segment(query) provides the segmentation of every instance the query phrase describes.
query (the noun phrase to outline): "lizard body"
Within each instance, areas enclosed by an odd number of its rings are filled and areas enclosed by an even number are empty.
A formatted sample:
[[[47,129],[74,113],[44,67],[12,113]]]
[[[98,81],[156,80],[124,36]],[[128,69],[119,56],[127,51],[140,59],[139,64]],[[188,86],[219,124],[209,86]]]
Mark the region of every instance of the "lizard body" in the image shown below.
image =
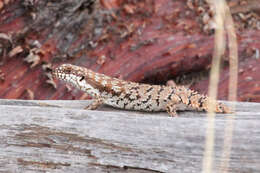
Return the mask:
[[[96,73],[86,68],[73,65],[69,64],[63,64],[55,69],[52,73],[55,78],[62,80],[69,83],[73,85],[79,89],[91,95],[94,99],[93,103],[88,106],[87,105],[87,109],[95,109],[102,104],[106,104],[114,107],[119,108],[131,110],[152,111],[167,111],[172,117],[177,115],[176,110],[187,110],[208,111],[209,108],[208,103],[209,98],[207,96],[199,94],[196,92],[182,86],[174,86],[154,85],[144,84],[121,80],[119,79],[110,77],[103,74]],[[225,105],[221,103],[217,103],[215,110],[215,112],[220,113],[230,113],[229,108]]]

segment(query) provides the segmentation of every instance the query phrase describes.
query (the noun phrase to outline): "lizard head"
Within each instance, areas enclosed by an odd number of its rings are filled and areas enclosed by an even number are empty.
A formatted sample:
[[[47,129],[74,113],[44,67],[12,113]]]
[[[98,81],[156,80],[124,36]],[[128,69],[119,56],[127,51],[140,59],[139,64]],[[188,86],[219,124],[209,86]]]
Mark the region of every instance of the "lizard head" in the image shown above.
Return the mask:
[[[52,76],[57,79],[70,83],[79,88],[81,88],[81,85],[83,81],[84,83],[85,75],[85,70],[77,66],[69,64],[64,64],[56,68],[52,71]]]
[[[95,96],[99,95],[100,92],[104,92],[116,94],[120,94],[123,90],[121,86],[122,85],[120,81],[116,79],[112,79],[102,74],[99,74],[92,71],[86,68],[73,65],[69,64],[63,64],[52,71],[52,77],[66,82],[85,92],[89,93],[90,95]],[[111,84],[114,83],[114,86]],[[101,82],[99,81],[103,81],[103,83]]]

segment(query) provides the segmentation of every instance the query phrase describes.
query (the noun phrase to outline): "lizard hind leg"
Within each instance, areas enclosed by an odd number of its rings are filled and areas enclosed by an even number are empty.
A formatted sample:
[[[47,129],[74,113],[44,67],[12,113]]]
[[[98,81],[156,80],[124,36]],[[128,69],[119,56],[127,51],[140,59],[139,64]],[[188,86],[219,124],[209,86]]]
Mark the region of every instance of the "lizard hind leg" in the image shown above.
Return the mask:
[[[104,100],[102,98],[98,97],[99,98],[96,98],[92,101],[94,102],[92,102],[83,109],[94,110],[96,109],[104,103]]]

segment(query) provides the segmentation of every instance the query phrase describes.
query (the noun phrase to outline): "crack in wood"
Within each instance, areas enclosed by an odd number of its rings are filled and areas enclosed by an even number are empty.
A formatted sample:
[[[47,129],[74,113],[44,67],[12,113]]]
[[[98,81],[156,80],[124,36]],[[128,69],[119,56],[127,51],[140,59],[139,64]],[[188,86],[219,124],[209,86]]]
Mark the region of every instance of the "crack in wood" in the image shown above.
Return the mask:
[[[57,162],[59,163],[49,162],[43,162],[31,161],[27,161],[21,158],[18,158],[17,160],[18,164],[20,164],[26,166],[36,166],[46,168],[56,169],[61,167],[62,166],[71,166],[71,164],[67,163],[61,163]]]
[[[146,168],[131,166],[119,166],[107,164],[93,163],[89,163],[89,165],[96,166],[104,169],[106,170],[113,171],[117,172],[118,171],[122,172],[121,171],[129,173],[165,173],[157,170]]]

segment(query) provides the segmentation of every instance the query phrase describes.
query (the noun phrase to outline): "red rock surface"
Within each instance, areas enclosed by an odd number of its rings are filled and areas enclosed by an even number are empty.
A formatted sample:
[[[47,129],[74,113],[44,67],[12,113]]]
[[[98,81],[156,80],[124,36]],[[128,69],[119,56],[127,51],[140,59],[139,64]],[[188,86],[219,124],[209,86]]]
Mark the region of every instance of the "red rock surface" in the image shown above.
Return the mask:
[[[205,5],[202,7],[196,6],[196,1],[148,0],[137,1],[109,0],[100,0],[100,4],[87,0],[75,1],[71,0],[55,1],[23,0],[11,1],[0,2],[0,51],[0,98],[39,99],[85,99],[87,95],[79,91],[71,89],[60,82],[56,85],[50,77],[50,66],[56,66],[63,63],[70,63],[87,67],[95,71],[127,80],[159,84],[164,84],[168,80],[184,74],[195,74],[199,72],[209,70],[214,44],[214,40],[211,30],[207,28],[207,21],[205,15],[209,14]],[[248,15],[253,7],[245,4],[242,9],[238,9],[239,1],[233,1],[230,5],[238,29],[237,33],[239,46],[239,75],[238,100],[260,102],[260,85],[259,65],[260,31],[252,24],[244,24],[250,20],[243,21],[238,17],[238,13]],[[228,62],[224,60],[224,68],[221,74],[219,99],[226,99],[228,87]],[[198,80],[191,87],[203,93],[207,93],[208,78]],[[254,6],[253,11],[258,12],[259,8]]]

